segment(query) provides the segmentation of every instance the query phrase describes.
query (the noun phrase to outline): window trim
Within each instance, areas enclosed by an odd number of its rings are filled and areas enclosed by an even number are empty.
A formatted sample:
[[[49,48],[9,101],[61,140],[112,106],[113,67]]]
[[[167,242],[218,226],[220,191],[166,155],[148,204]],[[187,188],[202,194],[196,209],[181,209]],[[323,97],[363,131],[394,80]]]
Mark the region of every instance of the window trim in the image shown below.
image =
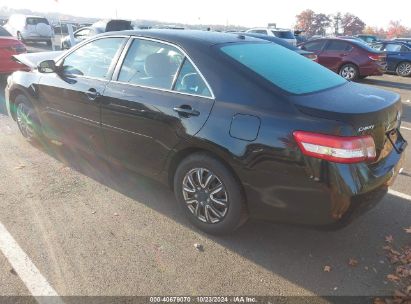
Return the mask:
[[[206,79],[197,66],[194,62],[181,47],[172,43],[158,39],[146,37],[134,36],[128,36],[131,37],[123,49],[121,54],[118,60],[112,76],[111,82],[121,84],[148,89],[156,90],[160,91],[173,93],[182,95],[198,97],[210,99],[215,100],[215,96],[213,91],[211,87]],[[184,55],[184,59],[181,63],[173,80],[172,85],[170,89],[166,89],[155,87],[141,85],[127,82],[123,82],[118,80],[121,68],[123,64],[128,51],[132,44],[134,40],[138,40],[136,39],[150,41],[165,44],[174,47]],[[182,64],[186,61],[184,60],[188,60],[192,65],[206,85],[211,95],[212,96],[206,96],[197,94],[193,94],[184,92],[180,92],[173,90],[176,81],[181,70]]]

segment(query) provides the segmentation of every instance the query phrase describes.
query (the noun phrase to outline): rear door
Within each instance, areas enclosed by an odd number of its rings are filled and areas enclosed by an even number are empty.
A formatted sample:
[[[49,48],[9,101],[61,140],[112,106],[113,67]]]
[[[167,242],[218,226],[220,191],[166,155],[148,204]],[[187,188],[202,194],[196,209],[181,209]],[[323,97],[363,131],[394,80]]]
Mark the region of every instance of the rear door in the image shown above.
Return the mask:
[[[122,37],[109,37],[91,41],[70,53],[58,64],[62,66],[62,71],[58,73],[43,74],[39,83],[39,98],[43,104],[42,118],[44,119],[45,131],[52,138],[60,139],[68,143],[78,145],[87,149],[99,152],[103,151],[104,146],[100,126],[100,99],[110,78],[119,54],[126,40]]]
[[[114,79],[107,86],[102,104],[102,126],[107,148],[113,158],[130,168],[151,175],[160,172],[169,153],[182,139],[195,135],[204,124],[208,117],[214,102],[213,94],[200,72],[182,50],[171,44],[159,41],[137,38],[132,41],[121,65],[118,66]]]
[[[353,47],[350,43],[340,40],[330,40],[323,50],[319,59],[319,63],[337,73],[341,66],[347,59],[349,57]]]

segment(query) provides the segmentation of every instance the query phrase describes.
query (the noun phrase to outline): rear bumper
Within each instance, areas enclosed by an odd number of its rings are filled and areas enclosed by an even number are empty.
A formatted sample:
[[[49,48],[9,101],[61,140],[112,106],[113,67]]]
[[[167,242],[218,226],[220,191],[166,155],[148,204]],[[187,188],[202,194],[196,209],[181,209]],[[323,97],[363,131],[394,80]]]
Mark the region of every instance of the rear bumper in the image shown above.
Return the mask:
[[[360,66],[359,71],[361,76],[379,76],[383,75],[386,71],[387,66],[386,63],[371,62],[367,64]]]
[[[369,165],[364,163],[354,164],[337,164],[311,158],[305,158],[305,164],[297,165],[284,165],[264,163],[260,169],[255,171],[253,176],[244,183],[245,192],[247,196],[249,212],[252,217],[268,220],[318,226],[324,225],[340,227],[350,222],[355,218],[374,207],[383,197],[394,180],[403,164],[405,152],[399,153],[394,150],[382,161],[374,165]]]

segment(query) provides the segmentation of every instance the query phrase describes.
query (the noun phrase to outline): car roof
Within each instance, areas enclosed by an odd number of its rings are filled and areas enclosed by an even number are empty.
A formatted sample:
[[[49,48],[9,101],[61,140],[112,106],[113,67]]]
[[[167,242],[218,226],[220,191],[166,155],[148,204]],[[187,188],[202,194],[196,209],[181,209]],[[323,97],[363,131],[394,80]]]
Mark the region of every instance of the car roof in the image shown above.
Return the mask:
[[[204,46],[211,46],[217,44],[241,42],[248,41],[262,42],[262,40],[257,38],[252,37],[239,34],[226,33],[220,32],[196,30],[186,30],[164,29],[149,29],[145,30],[131,30],[115,32],[107,32],[100,35],[103,36],[126,35],[133,36],[137,36],[167,41],[169,42],[181,44],[188,44],[193,43],[200,44]]]

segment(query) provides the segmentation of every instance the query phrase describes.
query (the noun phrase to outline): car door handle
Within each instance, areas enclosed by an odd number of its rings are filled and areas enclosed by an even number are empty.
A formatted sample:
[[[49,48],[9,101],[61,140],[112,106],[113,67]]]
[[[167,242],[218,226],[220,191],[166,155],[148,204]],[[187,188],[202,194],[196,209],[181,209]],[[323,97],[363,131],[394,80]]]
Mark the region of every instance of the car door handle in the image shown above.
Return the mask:
[[[86,95],[89,100],[93,101],[97,99],[100,95],[100,94],[96,89],[92,88],[91,88],[86,92],[85,93]]]
[[[191,106],[183,105],[182,106],[173,108],[174,111],[178,113],[182,116],[184,117],[195,116],[199,116],[200,114],[201,113],[191,108]]]

